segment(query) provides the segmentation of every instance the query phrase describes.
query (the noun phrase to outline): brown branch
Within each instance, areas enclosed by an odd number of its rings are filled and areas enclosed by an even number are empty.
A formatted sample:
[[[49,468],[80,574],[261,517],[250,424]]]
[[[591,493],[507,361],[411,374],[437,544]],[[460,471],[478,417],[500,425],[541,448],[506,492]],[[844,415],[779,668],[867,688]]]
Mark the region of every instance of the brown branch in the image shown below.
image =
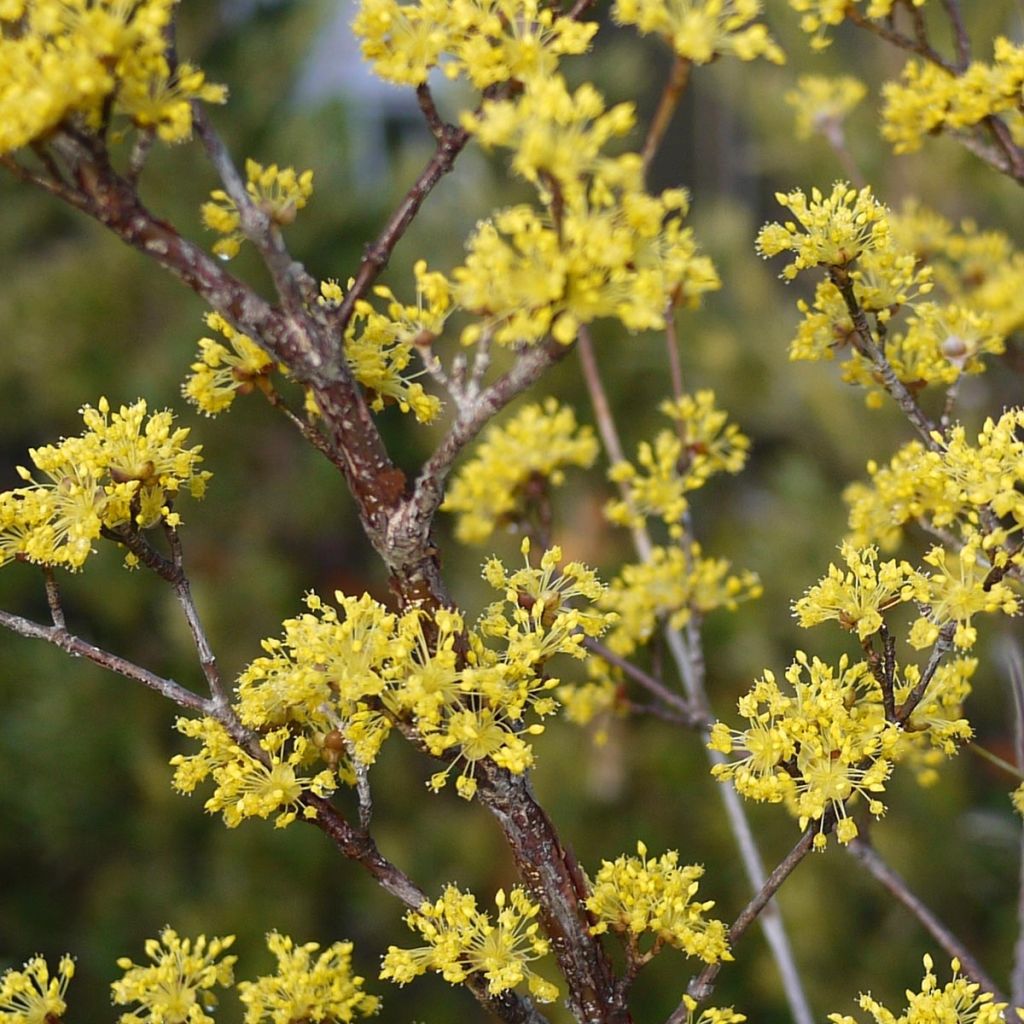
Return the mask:
[[[708,716],[695,710],[685,698],[669,689],[661,680],[651,675],[633,663],[612,651],[599,641],[588,637],[583,640],[584,647],[596,656],[617,667],[647,690],[663,704],[672,709],[676,720],[694,729],[709,730],[713,722]]]
[[[61,649],[73,657],[81,657],[124,677],[139,682],[170,700],[178,706],[204,714],[211,714],[211,703],[173,680],[161,677],[136,664],[91,644],[60,626],[45,626],[0,609],[0,626],[23,637],[42,640]]]
[[[965,946],[909,888],[905,880],[888,864],[869,843],[860,838],[856,838],[846,845],[847,852],[852,856],[893,896],[914,915],[917,920],[948,955],[959,960],[964,974],[994,996],[997,1002],[1007,1002],[996,985]]]
[[[427,197],[444,175],[451,171],[457,157],[469,141],[470,135],[465,129],[446,124],[437,143],[436,151],[389,219],[385,227],[374,242],[367,247],[363,260],[352,284],[339,307],[331,316],[337,331],[343,335],[353,314],[356,302],[362,298],[388,263],[391,254]]]
[[[677,55],[673,62],[657,107],[651,121],[645,141],[641,151],[642,165],[645,175],[649,172],[650,166],[663,140],[668,127],[688,84],[692,63],[689,59]]]
[[[962,72],[966,71],[971,61],[971,48],[970,39],[961,13],[959,0],[941,0],[951,24],[954,45],[957,55],[958,70]]]
[[[846,18],[854,24],[905,51],[916,54],[955,75],[958,69],[951,63],[947,61],[923,39],[910,37],[892,28],[867,18],[860,10],[850,4],[845,11]]]
[[[632,1020],[616,984],[612,968],[599,939],[590,933],[591,922],[584,905],[588,892],[583,874],[571,851],[562,843],[546,813],[533,797],[527,779],[484,761],[477,764],[478,799],[496,818],[510,847],[519,875],[530,894],[541,906],[540,916],[568,988],[568,1007],[577,1020],[595,1024],[629,1024]]]
[[[951,621],[942,627],[933,647],[929,660],[920,679],[905,701],[895,712],[895,722],[901,726],[905,724],[922,699],[944,656],[948,653],[952,646],[952,641],[956,628],[956,621]]]
[[[761,888],[744,908],[730,927],[728,935],[730,949],[734,948],[738,941],[768,905],[774,895],[796,867],[812,849],[814,838],[818,831],[829,831],[835,822],[829,812],[821,824],[817,823],[808,826],[801,838],[786,857],[780,862],[767,878]],[[712,992],[722,963],[708,964],[689,984],[688,993],[699,1002],[706,1000]],[[681,1005],[668,1019],[667,1024],[685,1024],[687,1017],[686,1007]]]
[[[851,339],[857,352],[872,365],[882,385],[916,429],[929,450],[941,451],[942,447],[933,436],[937,429],[923,412],[906,386],[898,377],[876,341],[857,298],[853,279],[844,267],[830,266],[828,272],[830,280],[840,291],[854,327]]]
[[[184,559],[180,536],[177,530],[165,525],[165,532],[171,552],[173,566],[176,570],[176,578],[172,584],[177,599],[188,625],[204,676],[215,704],[226,709],[230,704],[230,699],[222,684],[215,656],[201,620],[193,598],[189,579],[184,567]]]

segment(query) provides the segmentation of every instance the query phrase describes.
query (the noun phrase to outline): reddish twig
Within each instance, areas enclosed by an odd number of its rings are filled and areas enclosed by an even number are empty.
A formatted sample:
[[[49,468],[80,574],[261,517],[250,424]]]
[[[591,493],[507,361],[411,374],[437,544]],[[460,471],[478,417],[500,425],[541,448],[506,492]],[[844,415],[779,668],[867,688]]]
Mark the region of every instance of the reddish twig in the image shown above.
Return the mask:
[[[692,64],[690,60],[676,55],[672,65],[641,151],[642,164],[645,174],[649,173],[650,166],[659,148],[688,83]]]
[[[996,1001],[1005,1002],[1005,997],[1001,995],[999,989],[964,945],[909,888],[905,881],[878,853],[869,843],[859,837],[847,844],[846,849],[885,889],[907,908],[944,951],[951,957],[959,960],[964,974],[994,996]]]

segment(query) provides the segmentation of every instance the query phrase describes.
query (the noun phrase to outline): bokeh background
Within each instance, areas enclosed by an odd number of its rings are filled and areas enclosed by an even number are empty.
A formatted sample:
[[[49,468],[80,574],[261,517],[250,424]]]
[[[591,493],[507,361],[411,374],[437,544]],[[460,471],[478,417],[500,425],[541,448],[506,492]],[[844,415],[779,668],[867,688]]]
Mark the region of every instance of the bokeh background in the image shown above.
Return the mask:
[[[722,715],[763,668],[783,669],[798,646],[828,658],[843,649],[837,630],[798,631],[789,604],[825,570],[845,527],[841,488],[909,436],[893,410],[870,411],[830,365],[787,362],[800,286],[784,287],[753,251],[756,229],[775,214],[775,190],[829,184],[843,171],[821,138],[796,143],[783,95],[801,73],[858,73],[873,91],[847,124],[850,149],[881,197],[894,206],[912,194],[947,216],[1020,234],[1020,192],[945,139],[897,159],[877,137],[877,85],[897,73],[903,58],[865,35],[842,30],[830,51],[812,55],[787,4],[773,0],[767,18],[790,58],[786,67],[723,61],[697,71],[653,171],[655,187],[683,184],[693,192],[692,224],[725,285],[679,324],[688,386],[712,387],[754,443],[749,469],[694,496],[695,524],[707,551],[762,574],[766,594],[736,615],[712,616],[706,630],[711,699]],[[0,635],[0,970],[36,952],[78,956],[70,1020],[113,1020],[108,987],[118,955],[142,956],[142,941],[169,922],[182,933],[237,934],[241,978],[270,968],[262,934],[277,928],[302,941],[355,940],[355,964],[384,999],[383,1020],[478,1020],[483,1013],[466,993],[430,976],[402,991],[373,980],[387,944],[414,945],[397,905],[312,829],[249,823],[231,832],[170,789],[167,759],[184,746],[171,728],[175,711],[155,695],[32,641]],[[361,537],[340,478],[255,396],[215,421],[199,418],[180,398],[179,387],[203,330],[199,300],[91,223],[0,175],[0,485],[13,486],[27,447],[79,430],[76,409],[100,397],[177,407],[215,475],[205,502],[182,507],[195,592],[226,677],[235,675],[311,589],[387,596],[385,578]],[[179,49],[232,89],[230,104],[213,115],[237,156],[314,169],[317,194],[288,234],[292,248],[320,278],[350,276],[365,245],[432,151],[410,92],[372,83],[348,35],[349,6],[330,0],[204,2],[182,4]],[[652,720],[617,722],[603,748],[585,731],[556,722],[537,743],[536,791],[589,871],[644,840],[653,854],[671,848],[708,868],[702,889],[729,921],[748,897],[744,880],[697,737]],[[879,849],[1005,984],[1015,935],[1020,826],[1006,797],[1014,781],[965,751],[929,790],[897,774],[888,817],[871,830]],[[898,1005],[934,944],[847,855],[833,849],[804,863],[782,891],[781,904],[816,1013],[849,1012],[860,988]],[[481,808],[423,788],[434,766],[393,739],[373,773],[376,836],[383,851],[433,893],[454,880],[485,897],[515,879],[496,826]],[[78,632],[157,671],[199,688],[200,676],[172,596],[156,579],[123,570],[116,552],[104,550],[64,586],[69,621]],[[456,264],[467,231],[496,205],[527,193],[495,161],[470,149],[440,186],[395,254],[385,279],[406,295],[417,257],[443,269]],[[610,393],[629,449],[657,429],[666,376],[661,338],[595,328]],[[562,64],[572,81],[595,80],[611,101],[636,98],[643,122],[655,105],[669,57],[658,43],[609,27],[591,55]],[[557,540],[610,576],[627,556],[626,537],[603,528],[599,509],[611,492],[596,473],[575,475],[558,497]],[[196,145],[157,152],[143,178],[143,198],[187,233],[202,238],[197,208],[216,183]],[[751,931],[721,976],[717,999],[766,1024],[789,1020],[771,959],[760,935]],[[1013,716],[998,638],[984,644],[969,714],[985,747],[1011,757]],[[962,416],[971,426],[1021,396],[1022,346],[1012,339],[1007,355],[962,389]],[[636,1020],[663,1019],[696,968],[670,949],[642,974],[636,989]],[[471,613],[485,599],[477,568],[488,551],[458,550],[444,521],[439,526],[449,583]],[[38,571],[14,564],[0,573],[0,607],[43,619],[46,610]],[[402,465],[415,468],[441,433],[388,413],[384,430]],[[967,4],[979,54],[997,33],[1021,35],[1017,3]],[[799,832],[781,808],[749,809],[769,864],[787,852]],[[533,395],[556,393],[591,420],[575,359],[567,359]],[[234,269],[265,285],[255,259],[243,252]],[[224,1022],[240,1020],[240,1007],[228,996],[219,1011]],[[513,557],[519,538],[501,535],[493,549]],[[459,97],[441,92],[441,107],[453,111]]]

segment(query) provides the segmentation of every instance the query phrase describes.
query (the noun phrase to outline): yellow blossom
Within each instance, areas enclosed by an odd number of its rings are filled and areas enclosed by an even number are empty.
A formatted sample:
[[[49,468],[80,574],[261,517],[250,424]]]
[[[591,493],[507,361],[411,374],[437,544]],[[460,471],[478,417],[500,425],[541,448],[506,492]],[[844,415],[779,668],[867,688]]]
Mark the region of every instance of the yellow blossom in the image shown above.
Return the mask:
[[[867,94],[867,88],[859,79],[846,75],[839,76],[803,75],[798,78],[796,88],[787,92],[784,97],[787,104],[794,108],[796,116],[795,132],[798,139],[807,139],[815,132],[820,132],[828,137]]]
[[[307,819],[316,813],[301,802],[305,793],[328,796],[337,786],[337,774],[331,769],[312,772],[320,756],[313,743],[304,736],[292,736],[288,729],[276,729],[259,737],[259,758],[240,748],[220,723],[210,718],[194,719],[179,718],[175,726],[180,733],[203,744],[201,750],[193,755],[176,755],[170,762],[175,769],[173,785],[180,792],[188,794],[209,777],[215,784],[214,794],[203,804],[207,813],[220,813],[226,826],[234,829],[247,817],[267,818],[276,813],[275,827],[282,828],[295,821],[301,812]]]
[[[828,197],[816,188],[812,189],[810,202],[801,190],[776,194],[776,200],[791,211],[795,219],[784,224],[771,223],[762,228],[757,239],[758,252],[765,258],[787,251],[795,253],[794,260],[784,268],[782,276],[788,280],[794,279],[799,271],[817,266],[844,267],[863,253],[885,247],[889,241],[888,210],[874,198],[870,188],[854,189],[845,182],[837,182]]]
[[[251,200],[275,225],[286,226],[294,221],[297,211],[305,207],[313,191],[313,172],[309,170],[299,173],[292,168],[279,168],[275,163],[266,167],[249,158],[245,164],[246,178],[246,190]],[[241,215],[234,201],[225,191],[217,189],[211,192],[211,199],[202,205],[201,214],[204,225],[224,236],[214,244],[213,251],[222,258],[229,259],[237,254],[245,237],[242,227]]]
[[[265,391],[272,391],[269,376],[275,365],[273,359],[248,336],[235,329],[219,314],[210,312],[205,317],[207,326],[221,334],[228,345],[211,338],[200,339],[198,358],[182,388],[183,395],[206,415],[213,416],[227,409],[238,394],[245,394],[257,389]]]
[[[213,1017],[206,1011],[216,999],[213,988],[231,986],[233,979],[233,966],[238,958],[222,954],[234,943],[234,935],[208,941],[202,934],[195,941],[181,937],[169,926],[161,932],[159,940],[150,939],[145,942],[145,951],[151,963],[137,966],[130,958],[119,958],[118,965],[125,973],[122,979],[111,985],[114,1004],[138,1003],[140,1008],[121,1014],[120,1024],[213,1024]]]
[[[612,15],[620,24],[635,24],[642,34],[654,33],[665,37],[678,55],[697,64],[707,64],[719,55],[732,55],[746,61],[762,57],[779,65],[785,62],[783,51],[772,38],[764,24],[756,22],[763,9],[762,0],[616,0]]]
[[[827,620],[836,619],[842,628],[856,632],[863,642],[882,627],[884,613],[901,603],[913,600],[924,601],[928,598],[927,579],[905,562],[888,561],[878,565],[878,550],[872,546],[860,549],[846,542],[841,549],[847,568],[846,572],[830,563],[828,574],[795,603],[794,610],[802,627],[807,628]]]
[[[361,41],[362,52],[379,77],[398,84],[415,85],[425,83],[432,68],[440,66],[448,78],[464,76],[478,89],[509,80],[548,76],[555,71],[560,55],[585,53],[598,25],[564,18],[535,0],[416,0],[406,3],[395,0],[361,0],[352,28]]]
[[[799,651],[785,676],[791,691],[785,693],[768,671],[738,703],[740,715],[749,721],[745,730],[732,730],[718,722],[711,730],[709,748],[737,758],[714,765],[711,772],[716,779],[732,781],[740,795],[759,801],[785,804],[804,829],[811,821],[823,824],[827,810],[836,815],[838,841],[846,844],[858,835],[856,825],[847,815],[847,801],[856,794],[866,800],[869,812],[879,817],[886,809],[879,798],[892,767],[891,753],[901,731],[881,713],[881,691],[864,662],[853,664],[843,655],[836,669]],[[825,848],[826,836],[820,829],[814,843],[816,849]]]
[[[540,934],[536,917],[540,909],[519,886],[515,887],[506,895],[501,889],[495,896],[496,917],[477,909],[476,897],[449,885],[435,903],[425,902],[419,909],[406,914],[406,923],[426,940],[427,946],[411,949],[390,946],[383,960],[381,978],[403,985],[429,970],[438,973],[451,984],[461,984],[472,972],[479,972],[486,980],[489,993],[495,996],[508,991],[525,981],[531,994],[540,1002],[550,1002],[557,997],[558,989],[526,965],[548,953],[548,942]]]
[[[671,629],[679,629],[694,616],[702,617],[719,607],[734,611],[740,602],[760,596],[762,589],[757,574],[747,571],[733,575],[728,560],[704,558],[699,544],[691,543],[688,548],[655,546],[647,562],[625,565],[598,602],[599,608],[616,613],[618,617],[608,636],[607,645],[618,654],[627,656],[651,640],[661,621],[666,621]]]
[[[713,392],[705,390],[661,405],[660,410],[676,423],[676,430],[662,430],[656,436],[653,445],[644,441],[638,446],[637,467],[628,462],[615,463],[609,471],[609,478],[622,486],[626,493],[622,499],[610,501],[605,510],[606,517],[615,524],[632,527],[640,526],[646,517],[658,516],[667,525],[672,536],[681,536],[681,521],[689,506],[686,494],[703,486],[710,477],[720,472],[738,473],[745,463],[750,443],[735,424],[729,423],[727,414],[715,408]]]
[[[177,527],[181,518],[170,507],[180,492],[187,489],[194,497],[202,497],[210,474],[199,469],[201,446],[186,447],[189,429],[173,427],[173,415],[167,410],[148,415],[144,399],[113,412],[107,399],[101,398],[97,407],[85,406],[80,410],[86,429],[81,435],[28,451],[34,467],[47,480],[40,482],[25,466],[16,469],[26,485],[0,494],[0,564],[15,558],[78,570],[93,551],[92,544],[104,530],[147,529],[162,522]]]
[[[352,942],[335,942],[313,959],[320,947],[315,941],[298,945],[288,936],[272,931],[266,937],[268,949],[277,958],[277,973],[237,984],[239,997],[245,1008],[245,1024],[291,1024],[298,1021],[338,1024],[351,1022],[357,1016],[372,1016],[379,1008],[379,999],[361,990],[365,979],[352,974]]]
[[[0,1023],[5,1024],[55,1024],[63,1019],[67,1009],[64,997],[69,983],[75,972],[75,964],[70,956],[65,955],[59,962],[56,973],[52,975],[45,960],[39,956],[31,957],[20,970],[7,969],[0,978]]]
[[[812,36],[811,43],[812,48],[820,50],[829,46],[831,41],[827,33],[827,29],[840,25],[847,16],[852,7],[866,3],[863,13],[868,19],[882,19],[890,16],[897,0],[789,0],[790,7],[802,15],[800,23],[802,29]],[[915,7],[923,6],[926,0],[911,0]]]
[[[125,114],[140,128],[155,129],[159,138],[172,144],[192,135],[192,101],[224,102],[226,89],[206,82],[203,73],[184,61],[172,73],[168,58],[168,30],[176,0],[142,0],[137,4],[120,0],[29,0],[0,9],[0,155],[24,147],[67,122],[90,132],[99,129],[106,113]]]
[[[647,858],[647,847],[641,841],[637,846],[638,857],[622,855],[613,862],[603,861],[593,883],[586,904],[598,923],[591,929],[596,935],[611,930],[628,933],[638,937],[648,935],[654,939],[654,953],[665,942],[708,963],[732,960],[725,923],[705,916],[714,906],[714,901],[698,902],[695,898],[704,869],[698,865],[678,866],[678,852],[670,851],[657,858]]]
[[[464,543],[482,543],[501,524],[514,522],[526,513],[527,492],[531,485],[559,486],[564,483],[566,466],[590,467],[598,454],[598,444],[590,426],[577,426],[574,410],[550,399],[529,405],[501,424],[488,427],[473,456],[456,475],[448,487],[442,510],[458,515],[455,536]]]
[[[945,1024],[1003,1024],[1007,1004],[996,1002],[992,994],[981,990],[980,985],[960,975],[960,963],[956,958],[951,961],[952,979],[939,989],[931,956],[925,954],[923,961],[925,972],[919,991],[906,991],[907,1005],[899,1016],[868,994],[861,994],[859,1001],[860,1008],[871,1015],[876,1024],[930,1024],[941,1021]],[[827,1018],[834,1024],[859,1024],[855,1017],[834,1013]]]

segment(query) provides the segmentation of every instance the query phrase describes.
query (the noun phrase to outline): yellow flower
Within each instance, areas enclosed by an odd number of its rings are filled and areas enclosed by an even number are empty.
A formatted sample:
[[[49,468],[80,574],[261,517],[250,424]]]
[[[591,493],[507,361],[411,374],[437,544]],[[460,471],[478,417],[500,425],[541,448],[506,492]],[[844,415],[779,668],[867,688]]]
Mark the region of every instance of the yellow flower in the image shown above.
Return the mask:
[[[591,467],[598,453],[598,443],[590,426],[579,426],[573,409],[549,398],[542,403],[530,404],[501,424],[488,427],[471,458],[456,475],[448,486],[442,510],[458,515],[455,530],[456,537],[463,543],[477,544],[487,540],[496,528],[505,523],[513,523],[526,512],[527,491],[531,485],[560,486],[565,482],[565,468],[570,466]]]
[[[395,0],[362,0],[352,26],[361,43],[362,52],[377,75],[396,84],[415,85],[425,83],[431,69],[439,65],[449,78],[464,76],[478,89],[511,79],[549,76],[555,72],[560,55],[585,53],[598,26],[596,22],[587,23],[557,16],[537,0],[417,0],[405,4]]]
[[[361,990],[365,979],[352,974],[351,962],[353,947],[352,942],[336,942],[312,959],[321,946],[314,942],[298,945],[288,936],[271,931],[266,937],[267,946],[277,959],[277,974],[241,982],[237,985],[239,997],[245,1008],[245,1024],[259,1024],[266,1021],[275,1024],[292,1024],[297,1021],[318,1022],[351,1022],[355,1016],[372,1016],[379,1008],[379,999]]]
[[[461,984],[471,972],[480,972],[487,982],[490,994],[499,995],[526,981],[531,994],[540,1002],[551,1002],[557,997],[558,988],[533,972],[526,964],[548,953],[548,943],[539,933],[539,925],[535,919],[540,909],[517,885],[507,895],[500,889],[495,898],[496,917],[478,910],[475,896],[448,885],[436,903],[425,902],[419,909],[406,915],[406,923],[429,943],[413,950],[390,946],[384,958],[380,976],[401,985],[428,971],[439,973],[451,984]]]
[[[231,348],[212,338],[200,339],[198,358],[191,366],[191,373],[182,386],[182,394],[208,416],[214,416],[230,407],[236,396],[257,389],[267,391],[272,389],[269,376],[275,365],[273,359],[248,336],[234,329],[223,317],[216,313],[208,313],[205,318],[207,326],[221,334]]]
[[[795,109],[796,117],[795,133],[798,139],[806,139],[816,132],[829,136],[867,94],[867,87],[858,79],[848,75],[839,76],[803,75],[798,78],[796,88],[787,92],[784,96],[786,103]]]
[[[77,127],[92,131],[100,127],[106,111],[127,115],[140,128],[155,128],[159,138],[170,143],[189,138],[192,126],[191,101],[225,102],[226,89],[206,82],[202,72],[185,62],[172,74],[167,58],[168,30],[176,0],[142,0],[136,4],[121,0],[26,0],[0,8],[0,155],[26,146],[74,117]]]
[[[316,812],[301,802],[305,792],[327,797],[337,786],[337,777],[333,768],[310,774],[321,755],[314,744],[304,736],[293,736],[288,729],[277,729],[259,737],[261,760],[254,757],[234,742],[223,725],[211,718],[195,719],[178,718],[176,728],[181,734],[201,742],[203,747],[196,755],[175,755],[170,762],[175,769],[173,785],[178,791],[188,794],[209,777],[215,782],[215,791],[203,806],[208,813],[220,813],[226,826],[234,829],[247,817],[267,818],[276,813],[275,827],[282,828],[295,821],[300,812],[309,819]]]
[[[913,600],[926,601],[928,594],[927,579],[905,562],[888,561],[879,565],[877,549],[872,546],[860,549],[844,542],[842,552],[847,572],[830,563],[827,576],[809,590],[806,595],[794,604],[794,611],[802,627],[806,628],[834,618],[845,630],[856,630],[859,640],[864,641],[882,627],[884,613],[901,603]]]
[[[698,865],[678,866],[678,852],[670,851],[657,858],[647,858],[647,848],[641,841],[637,845],[638,857],[621,855],[614,862],[604,861],[593,882],[586,905],[598,922],[591,930],[596,934],[612,930],[639,936],[650,935],[657,945],[667,943],[708,963],[732,960],[725,923],[704,916],[715,905],[713,901],[697,902],[695,898],[704,869]]]
[[[776,194],[776,200],[791,211],[796,220],[783,224],[771,223],[762,228],[757,239],[758,252],[765,258],[787,251],[795,253],[794,260],[784,268],[782,276],[790,281],[802,270],[817,266],[845,267],[863,253],[885,247],[890,240],[888,210],[875,199],[869,186],[858,190],[852,188],[845,182],[837,182],[827,198],[816,188],[812,189],[810,202],[801,190]]]
[[[122,979],[111,985],[114,1004],[139,1003],[139,1008],[121,1015],[119,1024],[213,1024],[213,1017],[206,1011],[217,999],[212,989],[232,985],[235,956],[221,955],[234,943],[234,935],[208,941],[202,934],[194,941],[181,937],[169,926],[161,932],[159,940],[149,938],[144,946],[151,963],[142,967],[128,958],[118,959],[118,965],[125,973]]]
[[[5,1024],[53,1024],[62,1020],[68,1007],[64,998],[69,983],[74,974],[75,966],[70,956],[65,955],[60,961],[55,975],[51,976],[48,966],[42,957],[33,957],[24,964],[21,970],[9,969],[0,976],[0,1023]]]
[[[612,15],[620,24],[635,24],[642,34],[654,33],[665,37],[678,55],[697,64],[706,64],[720,55],[733,55],[746,62],[761,57],[778,64],[785,63],[785,56],[764,25],[755,21],[763,9],[762,0],[616,0]]]
[[[918,992],[906,990],[907,1005],[897,1020],[906,1024],[928,1024],[940,1021],[950,1024],[1003,1024],[1007,1003],[996,1003],[992,994],[981,991],[981,987],[960,975],[960,963],[956,958],[951,961],[952,978],[943,988],[938,987],[931,956],[925,954],[923,962],[926,971]],[[877,1024],[893,1024],[897,1019],[895,1014],[868,994],[860,994],[859,1007],[869,1013]],[[828,1018],[832,1024],[859,1024],[854,1017],[833,1013]]]
[[[299,173],[292,167],[279,168],[275,163],[266,167],[248,158],[245,167],[247,181],[246,190],[254,205],[267,215],[274,225],[287,226],[293,222],[298,211],[305,207],[313,192],[313,173],[310,169]],[[241,216],[235,203],[225,191],[217,189],[211,192],[211,199],[202,205],[201,214],[204,225],[224,236],[214,244],[213,251],[222,258],[229,259],[237,254],[245,237],[241,224]]]

